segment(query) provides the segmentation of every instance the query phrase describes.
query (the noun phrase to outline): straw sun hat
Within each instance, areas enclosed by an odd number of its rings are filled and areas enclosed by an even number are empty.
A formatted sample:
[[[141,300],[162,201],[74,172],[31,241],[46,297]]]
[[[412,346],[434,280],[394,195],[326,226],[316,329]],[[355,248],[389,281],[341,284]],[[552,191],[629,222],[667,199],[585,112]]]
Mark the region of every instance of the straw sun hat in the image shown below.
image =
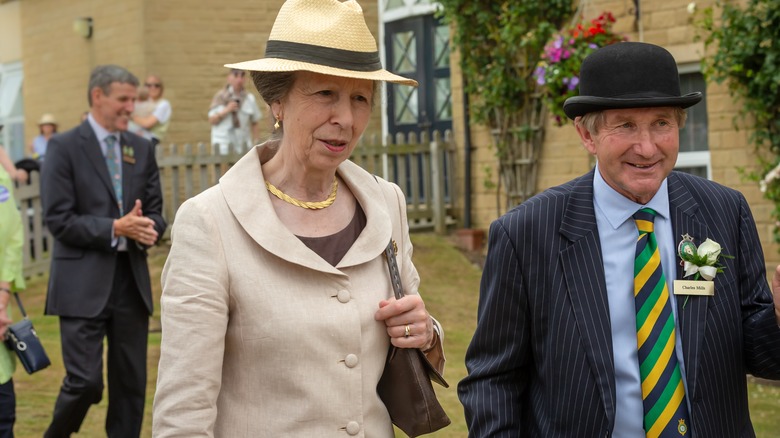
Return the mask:
[[[39,127],[41,125],[49,124],[57,126],[57,122],[55,118],[52,114],[46,113],[45,115],[44,113],[38,123]]]
[[[393,74],[382,68],[376,43],[365,22],[362,9],[355,0],[342,1],[336,0],[287,0],[281,8],[275,21],[266,45],[265,56],[260,59],[224,65],[230,68],[250,71],[271,72],[288,72],[301,70],[342,77],[383,81],[415,86],[419,85],[417,81]]]

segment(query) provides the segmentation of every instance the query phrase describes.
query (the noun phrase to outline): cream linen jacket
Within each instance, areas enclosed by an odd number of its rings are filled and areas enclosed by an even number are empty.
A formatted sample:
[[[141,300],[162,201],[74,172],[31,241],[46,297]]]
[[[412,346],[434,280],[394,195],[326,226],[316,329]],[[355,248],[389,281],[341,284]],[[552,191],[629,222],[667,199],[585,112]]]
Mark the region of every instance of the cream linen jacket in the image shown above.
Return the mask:
[[[398,263],[407,293],[418,292],[419,278],[412,261],[404,195],[397,186],[372,175],[350,161],[340,164],[338,174],[353,192],[368,218],[364,231],[335,268],[307,248],[278,220],[265,187],[259,156],[265,156],[262,145],[250,151],[221,178],[218,185],[185,202],[178,211],[172,229],[172,247],[162,274],[162,344],[153,416],[153,437],[371,437],[393,437],[393,429],[387,412],[376,391],[390,342],[383,322],[373,320],[379,301],[393,295],[383,251],[392,237],[398,244]]]

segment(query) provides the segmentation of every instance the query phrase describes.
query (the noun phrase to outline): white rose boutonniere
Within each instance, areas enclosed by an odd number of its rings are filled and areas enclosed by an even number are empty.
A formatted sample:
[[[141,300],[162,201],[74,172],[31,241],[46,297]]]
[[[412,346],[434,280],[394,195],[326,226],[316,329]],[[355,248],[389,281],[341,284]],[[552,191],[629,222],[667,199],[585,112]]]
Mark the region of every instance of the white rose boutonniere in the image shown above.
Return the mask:
[[[726,269],[719,261],[719,257],[732,258],[734,257],[722,253],[722,248],[720,244],[708,238],[697,247],[693,242],[693,238],[686,233],[678,247],[678,253],[683,262],[683,266],[685,273],[684,277],[694,276],[693,280],[698,280],[702,278],[709,281],[713,280],[717,274],[722,272]]]

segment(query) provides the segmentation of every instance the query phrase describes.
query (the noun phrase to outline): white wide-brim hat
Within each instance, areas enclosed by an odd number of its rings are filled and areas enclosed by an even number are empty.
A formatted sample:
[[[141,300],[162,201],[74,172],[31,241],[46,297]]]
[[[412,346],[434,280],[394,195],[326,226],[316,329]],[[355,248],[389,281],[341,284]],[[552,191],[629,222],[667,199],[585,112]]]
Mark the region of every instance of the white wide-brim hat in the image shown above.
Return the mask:
[[[323,74],[349,78],[375,80],[417,86],[417,81],[394,74],[384,69],[380,61],[376,43],[365,22],[362,9],[355,0],[342,1],[336,0],[288,0],[282,6],[275,21],[266,45],[265,57],[259,59],[224,65],[229,68],[249,71],[276,72],[308,71]]]

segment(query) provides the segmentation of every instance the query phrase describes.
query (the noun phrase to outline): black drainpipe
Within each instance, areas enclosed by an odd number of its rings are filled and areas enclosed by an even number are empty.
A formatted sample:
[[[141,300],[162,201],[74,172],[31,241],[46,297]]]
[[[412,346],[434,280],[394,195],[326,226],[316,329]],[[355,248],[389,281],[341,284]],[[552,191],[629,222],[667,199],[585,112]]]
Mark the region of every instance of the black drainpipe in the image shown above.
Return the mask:
[[[462,75],[463,87],[464,115],[464,144],[465,188],[464,217],[463,226],[467,229],[471,228],[471,204],[472,186],[471,157],[472,149],[470,131],[470,109],[468,92],[466,90],[467,81],[466,77]]]

